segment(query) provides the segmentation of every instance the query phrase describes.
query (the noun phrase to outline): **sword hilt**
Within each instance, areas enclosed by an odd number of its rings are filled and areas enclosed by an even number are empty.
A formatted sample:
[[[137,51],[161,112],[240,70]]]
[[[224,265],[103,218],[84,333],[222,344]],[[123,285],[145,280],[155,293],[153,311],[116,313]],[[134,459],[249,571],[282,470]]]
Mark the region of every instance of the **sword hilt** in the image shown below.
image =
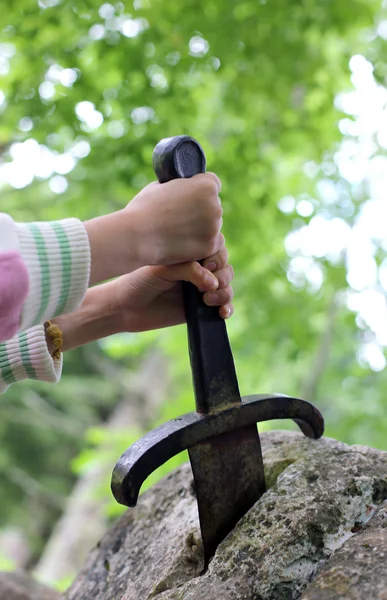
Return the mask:
[[[189,352],[197,412],[205,414],[226,404],[230,404],[230,399],[236,403],[240,403],[240,395],[232,353],[224,320],[219,316],[219,307],[210,307],[204,303],[202,295],[192,283],[182,282],[184,304],[188,333]],[[154,149],[153,162],[154,169],[160,183],[164,183],[179,178],[189,178],[195,175],[205,172],[206,160],[204,152],[200,144],[192,137],[183,135],[161,140]]]
[[[160,183],[165,183],[174,179],[183,178],[189,178],[195,175],[206,172],[206,160],[204,152],[200,144],[193,138],[189,136],[181,135],[174,137],[166,138],[160,141],[156,146],[153,152],[153,166],[157,177]]]

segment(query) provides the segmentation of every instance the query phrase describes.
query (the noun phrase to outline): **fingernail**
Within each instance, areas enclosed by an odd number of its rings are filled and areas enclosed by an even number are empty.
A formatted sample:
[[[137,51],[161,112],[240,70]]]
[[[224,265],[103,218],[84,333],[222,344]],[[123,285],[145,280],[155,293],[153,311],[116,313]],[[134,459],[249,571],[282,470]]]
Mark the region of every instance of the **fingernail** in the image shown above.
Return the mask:
[[[232,309],[230,307],[226,307],[226,313],[225,317],[226,319],[230,317],[231,317],[232,313]]]
[[[215,271],[217,267],[217,265],[216,263],[212,261],[207,264],[206,263],[206,268],[210,271]]]
[[[218,287],[219,283],[215,276],[211,275],[208,272],[205,277],[205,282],[209,289],[214,290],[216,290]]]

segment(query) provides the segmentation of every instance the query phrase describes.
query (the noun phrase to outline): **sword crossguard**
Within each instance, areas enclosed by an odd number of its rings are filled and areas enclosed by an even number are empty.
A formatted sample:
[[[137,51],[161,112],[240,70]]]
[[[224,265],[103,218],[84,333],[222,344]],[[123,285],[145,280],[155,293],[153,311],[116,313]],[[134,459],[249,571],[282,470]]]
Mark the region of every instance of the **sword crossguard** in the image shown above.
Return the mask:
[[[190,413],[169,421],[146,434],[125,451],[117,462],[113,472],[111,487],[115,499],[121,504],[131,507],[136,505],[142,484],[151,473],[175,455],[211,438],[239,430],[249,425],[271,420],[289,418],[295,421],[305,435],[315,440],[322,436],[324,429],[324,421],[320,412],[310,402],[283,395],[252,395],[242,398],[242,402],[210,414]]]

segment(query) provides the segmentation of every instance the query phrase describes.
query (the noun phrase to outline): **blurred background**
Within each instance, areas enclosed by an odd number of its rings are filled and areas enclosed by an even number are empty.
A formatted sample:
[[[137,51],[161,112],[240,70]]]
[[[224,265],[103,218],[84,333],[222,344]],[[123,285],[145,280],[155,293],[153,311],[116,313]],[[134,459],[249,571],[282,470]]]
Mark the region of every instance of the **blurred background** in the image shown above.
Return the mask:
[[[106,3],[95,0],[0,0],[0,209],[21,221],[60,219],[71,216],[85,219],[121,208],[154,177],[151,165],[152,148],[163,137],[185,133],[196,137],[205,149],[209,166],[223,181],[224,231],[235,270],[235,314],[228,324],[242,394],[277,392],[300,396],[315,403],[326,417],[326,436],[387,450],[387,384],[386,361],[387,331],[387,1],[371,0],[140,0]],[[109,494],[110,474],[116,460],[131,442],[153,426],[194,408],[185,327],[156,332],[119,335],[66,355],[62,383],[52,387],[29,382],[13,386],[0,400],[0,569],[23,567],[64,589],[83,564],[87,552],[122,510]],[[187,457],[174,459],[146,483],[150,484]]]

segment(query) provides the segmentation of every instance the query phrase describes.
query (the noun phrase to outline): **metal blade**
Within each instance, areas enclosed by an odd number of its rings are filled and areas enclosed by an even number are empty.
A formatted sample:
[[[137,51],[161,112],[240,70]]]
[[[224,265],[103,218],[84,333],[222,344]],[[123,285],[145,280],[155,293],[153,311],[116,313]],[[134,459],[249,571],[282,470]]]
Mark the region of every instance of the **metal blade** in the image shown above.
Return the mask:
[[[205,567],[213,555],[218,545],[233,528],[240,519],[265,492],[265,483],[260,443],[256,425],[249,425],[238,430],[211,438],[189,449],[189,455],[194,478],[199,510],[200,524],[204,549]]]

